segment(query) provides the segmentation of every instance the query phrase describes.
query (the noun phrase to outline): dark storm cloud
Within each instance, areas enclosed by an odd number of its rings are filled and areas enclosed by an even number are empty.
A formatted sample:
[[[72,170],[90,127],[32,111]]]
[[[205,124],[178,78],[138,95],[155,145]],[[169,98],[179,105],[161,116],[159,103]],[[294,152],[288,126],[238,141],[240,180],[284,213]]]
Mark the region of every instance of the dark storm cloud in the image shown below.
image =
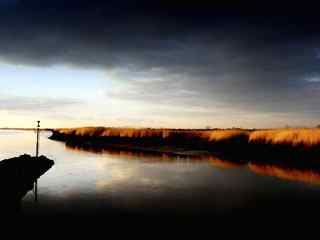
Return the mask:
[[[295,11],[277,6],[271,14],[270,8],[261,8],[252,12],[245,5],[228,8],[224,6],[210,6],[175,3],[167,1],[85,1],[81,0],[61,1],[20,0],[22,1],[6,1],[1,4],[0,17],[0,58],[6,61],[36,65],[69,64],[85,67],[109,70],[118,69],[118,80],[126,83],[127,89],[106,93],[114,98],[143,101],[158,103],[210,108],[213,104],[222,108],[234,107],[248,111],[299,112],[309,112],[316,113],[315,109],[318,103],[320,81],[314,80],[320,78],[319,55],[319,35],[317,29],[319,22],[317,15],[310,12]]]

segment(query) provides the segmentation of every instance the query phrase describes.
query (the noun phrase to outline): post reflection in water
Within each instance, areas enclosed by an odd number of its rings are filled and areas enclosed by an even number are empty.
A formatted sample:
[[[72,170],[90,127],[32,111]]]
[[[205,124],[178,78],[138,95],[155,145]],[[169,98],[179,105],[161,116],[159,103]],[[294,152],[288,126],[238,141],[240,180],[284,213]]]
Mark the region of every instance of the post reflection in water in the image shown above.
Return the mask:
[[[40,129],[40,121],[37,121],[36,134],[36,158],[38,161],[39,153],[39,141],[40,133],[39,135]],[[38,180],[37,178],[34,184],[34,188],[35,202],[38,202]]]

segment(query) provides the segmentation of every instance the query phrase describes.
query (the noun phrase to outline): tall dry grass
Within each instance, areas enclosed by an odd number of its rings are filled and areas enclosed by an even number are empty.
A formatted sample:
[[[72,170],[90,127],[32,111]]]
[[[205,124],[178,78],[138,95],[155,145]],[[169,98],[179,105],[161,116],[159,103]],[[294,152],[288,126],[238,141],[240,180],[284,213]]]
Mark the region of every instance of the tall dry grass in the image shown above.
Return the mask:
[[[313,129],[305,129],[301,128],[299,129],[282,129],[264,130],[260,130],[252,132],[249,136],[249,142],[254,143],[259,143],[275,145],[279,144],[282,145],[289,145],[294,147],[299,146],[312,147],[320,145],[320,129],[315,128]]]
[[[83,127],[81,128],[58,129],[54,130],[61,134],[68,135],[83,137],[107,137],[140,138],[159,138],[163,139],[177,137],[182,138],[187,140],[194,139],[201,139],[210,142],[222,141],[231,139],[235,137],[244,136],[249,136],[249,130],[228,129],[222,130],[197,130],[175,129],[162,129],[140,128],[116,128],[94,127]]]
[[[93,127],[83,127],[81,128],[58,129],[57,130],[58,132],[62,134],[78,136],[101,137],[126,137],[133,138],[156,137],[160,137],[165,138],[169,136],[169,134],[173,132],[172,130],[160,129],[148,129],[140,128],[142,129],[128,128],[115,128]]]
[[[309,129],[305,128],[287,129],[253,130],[237,129],[206,130],[172,129],[162,129],[140,128],[118,128],[96,127],[84,127],[80,128],[56,129],[55,132],[66,136],[85,137],[114,137],[119,138],[150,139],[177,139],[185,141],[202,142],[223,142],[238,139],[244,144],[253,143],[275,145],[288,145],[294,147],[298,146],[313,147],[320,146],[320,129],[316,128]]]

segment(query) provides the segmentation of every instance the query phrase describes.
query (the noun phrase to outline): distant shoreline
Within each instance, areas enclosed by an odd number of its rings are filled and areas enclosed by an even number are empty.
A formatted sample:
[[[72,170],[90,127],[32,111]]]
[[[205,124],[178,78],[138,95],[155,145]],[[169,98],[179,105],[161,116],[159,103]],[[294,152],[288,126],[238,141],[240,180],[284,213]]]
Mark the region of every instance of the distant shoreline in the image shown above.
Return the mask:
[[[35,128],[0,128],[0,130],[6,130],[21,131],[33,131],[37,129]],[[47,128],[40,128],[40,131],[52,131],[55,129]]]

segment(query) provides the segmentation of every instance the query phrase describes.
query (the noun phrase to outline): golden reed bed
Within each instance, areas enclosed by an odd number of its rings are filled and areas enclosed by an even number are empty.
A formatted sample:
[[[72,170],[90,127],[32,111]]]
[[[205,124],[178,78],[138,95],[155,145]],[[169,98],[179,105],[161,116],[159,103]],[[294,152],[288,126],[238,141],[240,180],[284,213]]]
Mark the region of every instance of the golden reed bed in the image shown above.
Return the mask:
[[[93,127],[83,127],[81,128],[73,128],[55,129],[54,131],[61,134],[68,135],[84,137],[115,137],[138,138],[162,138],[164,139],[178,136],[187,139],[197,138],[204,139],[208,141],[217,141],[229,139],[237,136],[244,135],[248,135],[249,131],[245,130],[196,130],[174,129],[162,129],[140,128],[115,128]]]
[[[253,131],[249,136],[249,142],[255,142],[269,144],[281,144],[294,146],[298,146],[300,145],[308,147],[319,146],[320,142],[320,129],[314,128],[312,129],[285,129],[267,130],[263,130]]]
[[[314,147],[320,145],[320,129],[314,128],[279,129],[259,130],[233,129],[202,130],[171,129],[161,129],[139,128],[116,128],[94,127],[84,127],[80,128],[56,129],[53,131],[66,136],[85,137],[107,137],[130,138],[151,138],[168,139],[176,137],[187,140],[200,140],[208,142],[218,142],[231,140],[235,138],[242,137],[242,141],[247,141],[247,143],[269,144],[274,145],[280,144],[281,145],[288,145],[293,147],[297,146]]]

